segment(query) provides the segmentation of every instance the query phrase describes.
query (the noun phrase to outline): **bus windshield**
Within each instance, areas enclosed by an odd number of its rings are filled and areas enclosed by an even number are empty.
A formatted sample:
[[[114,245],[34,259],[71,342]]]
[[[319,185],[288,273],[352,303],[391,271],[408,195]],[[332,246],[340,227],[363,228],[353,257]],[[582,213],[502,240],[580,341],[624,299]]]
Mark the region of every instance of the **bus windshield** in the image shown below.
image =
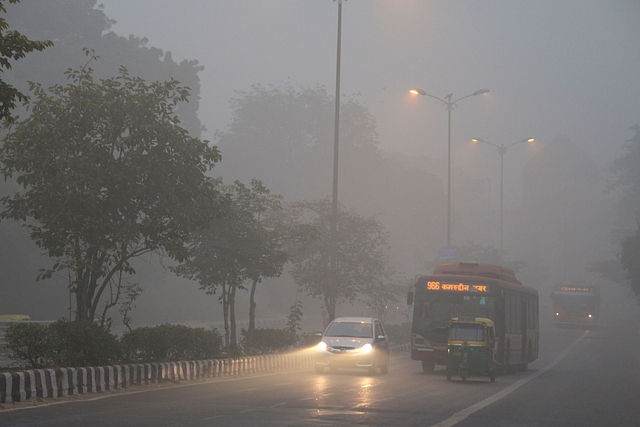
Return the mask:
[[[433,292],[422,294],[422,298],[418,297],[416,312],[418,318],[426,319],[449,320],[454,317],[463,316],[493,318],[496,298],[494,297],[440,293]]]
[[[414,332],[433,342],[440,343],[446,343],[447,337],[447,322],[455,317],[485,317],[491,319],[495,318],[496,297],[456,294],[437,292],[424,292],[416,295],[413,326]]]
[[[598,301],[597,297],[589,295],[556,295],[553,302],[557,305],[565,307],[585,308],[592,307],[597,305]]]

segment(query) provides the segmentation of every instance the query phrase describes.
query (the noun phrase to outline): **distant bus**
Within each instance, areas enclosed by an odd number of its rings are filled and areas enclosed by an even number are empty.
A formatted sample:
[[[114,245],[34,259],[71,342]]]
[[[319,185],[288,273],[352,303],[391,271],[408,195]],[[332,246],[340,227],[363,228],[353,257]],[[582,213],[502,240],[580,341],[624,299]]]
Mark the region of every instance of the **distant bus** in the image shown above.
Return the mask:
[[[537,359],[539,344],[539,308],[538,293],[535,289],[524,286],[517,280],[513,271],[496,265],[458,262],[441,264],[436,267],[432,274],[419,277],[408,294],[407,303],[414,306],[413,311],[411,346],[411,359],[422,361],[422,368],[425,373],[433,372],[436,365],[446,365],[447,355],[447,324],[453,317],[482,317],[491,319],[495,323],[497,341],[495,345],[497,366],[502,373],[513,368],[526,369],[529,363]]]
[[[555,286],[552,295],[554,312],[554,322],[556,326],[596,326],[599,315],[599,305],[600,301],[599,288],[595,285],[589,285],[581,283],[562,283]]]

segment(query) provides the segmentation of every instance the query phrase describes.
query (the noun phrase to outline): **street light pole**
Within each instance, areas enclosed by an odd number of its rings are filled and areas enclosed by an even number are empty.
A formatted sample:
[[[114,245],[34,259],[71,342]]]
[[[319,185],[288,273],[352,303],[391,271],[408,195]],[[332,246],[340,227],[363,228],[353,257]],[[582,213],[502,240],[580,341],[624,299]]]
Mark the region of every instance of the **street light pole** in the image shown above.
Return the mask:
[[[501,156],[500,173],[500,250],[504,249],[503,248],[503,181],[504,183],[503,176],[504,154],[506,153],[508,148],[514,145],[521,143],[532,143],[536,140],[533,138],[526,138],[522,140],[509,144],[505,146],[504,144],[498,145],[491,142],[480,139],[474,138],[473,137],[472,142],[476,143],[480,142],[488,144],[496,147],[497,151]]]
[[[451,246],[451,113],[457,102],[468,97],[475,96],[489,92],[489,89],[481,89],[469,95],[457,99],[453,101],[452,100],[453,93],[448,95],[443,99],[427,93],[421,89],[411,89],[410,92],[415,95],[419,95],[428,96],[441,101],[448,112],[448,139],[447,184],[447,246]]]
[[[340,76],[341,54],[341,33],[342,11],[342,0],[338,0],[338,19],[337,42],[336,82],[335,103],[334,132],[334,148],[333,171],[332,211],[331,222],[330,275],[329,307],[326,307],[330,320],[335,319],[335,291],[337,287],[337,235],[338,213],[338,168],[339,146],[339,128],[340,106]]]

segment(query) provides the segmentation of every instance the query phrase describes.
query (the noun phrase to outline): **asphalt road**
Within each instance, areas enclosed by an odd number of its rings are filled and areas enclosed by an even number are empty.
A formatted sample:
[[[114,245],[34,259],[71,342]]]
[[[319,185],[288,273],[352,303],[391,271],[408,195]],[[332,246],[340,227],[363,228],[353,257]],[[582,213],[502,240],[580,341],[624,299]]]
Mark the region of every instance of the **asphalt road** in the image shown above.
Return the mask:
[[[442,369],[431,375],[422,373],[420,364],[403,354],[393,358],[389,375],[372,375],[358,371],[318,374],[311,370],[221,378],[160,388],[149,387],[130,392],[61,399],[54,404],[31,407],[23,404],[5,405],[0,411],[0,426],[58,426],[62,427],[107,426],[324,426],[364,425],[369,426],[510,426],[640,426],[640,325],[637,307],[621,309],[614,304],[596,330],[554,328],[543,322],[541,357],[527,371],[498,377],[494,384],[483,378],[472,378],[467,382],[447,381]]]

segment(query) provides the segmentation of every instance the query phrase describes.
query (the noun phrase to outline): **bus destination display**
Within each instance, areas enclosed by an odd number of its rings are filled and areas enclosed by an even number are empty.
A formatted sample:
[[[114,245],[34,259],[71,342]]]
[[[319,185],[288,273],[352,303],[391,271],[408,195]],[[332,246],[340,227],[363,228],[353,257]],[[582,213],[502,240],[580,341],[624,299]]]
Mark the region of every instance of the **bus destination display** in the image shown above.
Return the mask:
[[[558,290],[560,291],[567,292],[589,292],[592,290],[588,287],[582,286],[560,286]]]
[[[488,293],[489,289],[488,285],[471,284],[461,283],[448,283],[437,281],[428,281],[426,284],[426,289],[429,291],[443,291],[460,292],[483,293]]]

